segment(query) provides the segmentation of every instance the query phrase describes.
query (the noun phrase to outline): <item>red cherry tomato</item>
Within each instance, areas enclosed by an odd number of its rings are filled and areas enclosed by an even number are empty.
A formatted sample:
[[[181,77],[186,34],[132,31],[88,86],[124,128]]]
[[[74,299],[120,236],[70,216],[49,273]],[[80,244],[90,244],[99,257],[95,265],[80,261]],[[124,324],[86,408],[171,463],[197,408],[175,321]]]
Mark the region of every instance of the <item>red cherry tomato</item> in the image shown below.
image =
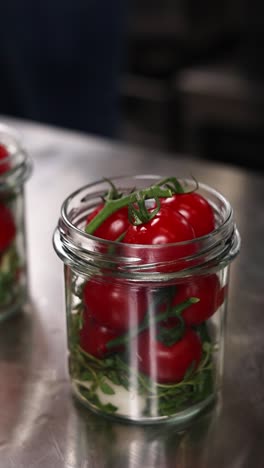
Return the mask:
[[[3,174],[9,170],[10,170],[10,163],[6,161],[7,162],[2,162],[4,159],[8,157],[8,152],[6,148],[3,144],[0,144],[0,175]]]
[[[135,327],[142,321],[147,309],[147,298],[144,290],[125,284],[120,281],[112,279],[108,280],[94,277],[85,284],[83,291],[83,301],[90,316],[103,326],[120,331],[125,331],[131,327]]]
[[[129,225],[128,214],[128,208],[124,207],[112,214],[97,228],[93,234],[97,237],[108,240],[114,241],[118,239],[127,229]],[[104,204],[102,203],[95,208],[87,217],[86,224],[88,225],[91,221],[103,208]]]
[[[130,225],[122,242],[129,244],[156,245],[163,244],[170,244],[194,239],[195,235],[193,228],[183,216],[175,211],[168,207],[161,207],[159,211],[154,218],[147,222],[137,226]],[[180,258],[190,256],[194,251],[194,245],[179,245],[177,246],[171,246],[161,249],[145,249],[141,252],[143,257],[144,261],[151,263],[152,262],[161,262],[174,261]],[[170,266],[166,267],[162,267],[159,271],[170,271]]]
[[[98,358],[105,357],[110,352],[107,348],[107,343],[113,339],[117,338],[118,336],[117,332],[110,329],[102,326],[97,323],[86,315],[84,319],[83,327],[80,332],[80,345],[83,350],[92,355]],[[123,348],[119,346],[117,349],[111,348],[111,353],[114,351],[119,351]]]
[[[11,212],[7,206],[3,204],[0,204],[0,253],[7,249],[13,240],[15,236],[16,232],[16,229],[13,217]]]
[[[201,324],[214,314],[222,303],[224,298],[217,275],[213,274],[213,275],[202,277],[198,277],[187,283],[179,285],[179,286],[172,302],[172,306],[179,304],[191,297],[196,297],[200,299],[200,301],[191,305],[183,311],[181,315],[187,326],[195,326]],[[169,321],[173,319],[169,319]]]
[[[150,245],[166,244],[194,239],[194,231],[192,227],[182,215],[167,207],[161,207],[155,217],[148,222],[142,224],[137,226],[131,224],[122,242],[128,243]]]
[[[195,232],[195,237],[200,237],[209,233],[213,231],[215,227],[214,211],[211,206],[206,199],[197,193],[193,192],[194,193],[178,194],[168,198],[161,199],[161,205],[170,207],[176,211],[182,214],[185,218],[192,226]]]
[[[148,331],[142,333],[138,338],[138,360],[139,370],[147,375],[152,379],[160,383],[172,383],[181,381],[189,367],[194,363],[197,368],[202,356],[202,345],[199,337],[196,332],[188,328],[181,339],[172,345],[168,346],[160,342],[153,339]]]

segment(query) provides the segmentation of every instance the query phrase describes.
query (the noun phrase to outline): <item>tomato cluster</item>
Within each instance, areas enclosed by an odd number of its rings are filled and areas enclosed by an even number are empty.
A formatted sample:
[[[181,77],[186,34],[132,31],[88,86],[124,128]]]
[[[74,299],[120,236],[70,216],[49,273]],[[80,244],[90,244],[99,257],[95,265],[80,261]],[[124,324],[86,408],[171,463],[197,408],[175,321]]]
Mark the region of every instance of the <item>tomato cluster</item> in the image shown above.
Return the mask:
[[[182,380],[187,370],[191,365],[198,366],[202,355],[202,340],[196,328],[214,314],[224,300],[224,292],[216,274],[206,276],[196,277],[177,285],[169,307],[173,308],[191,297],[199,298],[199,302],[191,304],[182,312],[181,317],[184,326],[182,334],[176,341],[169,344],[159,339],[158,330],[160,326],[170,329],[179,327],[179,318],[171,317],[153,327],[146,328],[134,338],[133,345],[136,349],[139,370],[163,383],[176,382]],[[84,321],[80,336],[80,344],[85,351],[97,357],[103,357],[110,353],[106,343],[141,325],[148,314],[157,314],[164,310],[165,304],[152,305],[147,288],[133,287],[113,278],[107,281],[95,276],[85,284],[83,289]],[[98,237],[110,240],[116,240],[123,234],[122,242],[126,244],[154,245],[167,244],[166,248],[170,248],[169,244],[192,240],[208,234],[214,230],[215,226],[214,212],[207,200],[197,193],[188,193],[176,194],[168,198],[161,198],[159,210],[151,219],[138,225],[132,224],[129,220],[127,207],[114,211],[93,233]],[[183,243],[177,251],[179,258],[192,254],[194,247]],[[87,224],[104,208],[103,202],[87,217]],[[167,261],[165,249],[158,249],[165,258],[155,257],[155,261]],[[125,348],[111,348],[111,352]]]
[[[15,237],[16,231],[15,223],[11,212],[7,205],[1,202],[0,203],[0,255],[9,247]],[[5,162],[4,160],[8,157],[8,152],[4,145],[0,144],[0,174],[1,175],[8,171],[10,168],[9,162]]]

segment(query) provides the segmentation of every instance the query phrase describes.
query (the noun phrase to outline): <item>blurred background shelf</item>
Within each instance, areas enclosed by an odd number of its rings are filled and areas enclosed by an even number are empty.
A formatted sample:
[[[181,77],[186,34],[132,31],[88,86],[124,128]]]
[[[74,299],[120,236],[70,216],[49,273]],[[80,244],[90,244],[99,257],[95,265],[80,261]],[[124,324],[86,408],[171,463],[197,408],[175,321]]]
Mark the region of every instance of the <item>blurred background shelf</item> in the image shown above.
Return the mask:
[[[243,166],[249,169],[262,169],[262,154],[264,150],[264,97],[264,88],[262,84],[262,56],[259,52],[262,44],[262,20],[260,16],[263,8],[259,1],[253,3],[237,1],[223,2],[205,2],[201,5],[193,1],[161,2],[134,2],[134,13],[129,23],[128,48],[129,52],[122,84],[122,116],[121,137],[128,141],[168,150],[191,154],[201,157]]]
[[[0,113],[7,115],[85,132],[157,149],[188,154],[201,158],[223,161],[255,170],[262,169],[264,106],[264,4],[259,0],[222,0],[198,2],[194,0],[134,0],[127,2],[122,0],[89,2],[82,0],[57,1],[55,7],[51,0],[47,0],[38,8],[32,0],[28,0],[28,8],[24,8],[19,0],[3,3],[1,12],[3,19],[0,36]]]

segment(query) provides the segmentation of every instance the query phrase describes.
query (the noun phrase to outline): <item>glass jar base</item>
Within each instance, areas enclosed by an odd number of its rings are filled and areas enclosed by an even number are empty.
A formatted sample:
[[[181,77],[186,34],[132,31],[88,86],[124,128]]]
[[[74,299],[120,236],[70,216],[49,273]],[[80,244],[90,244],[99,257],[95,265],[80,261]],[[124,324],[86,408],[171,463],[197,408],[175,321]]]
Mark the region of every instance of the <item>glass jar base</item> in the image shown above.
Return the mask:
[[[214,393],[204,400],[188,408],[173,415],[167,416],[150,417],[139,416],[141,417],[109,413],[99,409],[97,406],[89,402],[80,392],[76,383],[72,382],[71,384],[74,397],[84,406],[97,415],[102,416],[113,421],[141,425],[166,424],[172,423],[180,429],[184,428],[203,412],[215,406],[218,398],[218,392]]]

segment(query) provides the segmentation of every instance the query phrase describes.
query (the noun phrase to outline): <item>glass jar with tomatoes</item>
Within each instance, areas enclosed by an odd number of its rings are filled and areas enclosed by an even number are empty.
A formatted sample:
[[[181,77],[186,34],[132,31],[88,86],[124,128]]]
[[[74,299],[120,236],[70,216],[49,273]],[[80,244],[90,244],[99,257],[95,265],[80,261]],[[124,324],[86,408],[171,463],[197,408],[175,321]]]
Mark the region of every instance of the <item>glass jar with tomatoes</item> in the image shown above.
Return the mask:
[[[26,261],[24,199],[24,184],[30,175],[32,168],[31,160],[20,144],[16,134],[12,129],[4,125],[0,125],[0,322],[20,310],[27,297],[27,276]]]
[[[229,265],[239,251],[240,238],[234,222],[232,209],[228,201],[214,189],[191,180],[179,180],[174,177],[162,179],[157,176],[137,176],[133,177],[118,177],[112,180],[104,179],[81,188],[67,198],[62,206],[61,216],[53,238],[55,250],[64,263],[69,357],[69,369],[73,391],[77,398],[92,410],[107,416],[140,423],[149,423],[173,420],[179,423],[186,423],[217,398],[221,385],[225,318],[227,299]]]

